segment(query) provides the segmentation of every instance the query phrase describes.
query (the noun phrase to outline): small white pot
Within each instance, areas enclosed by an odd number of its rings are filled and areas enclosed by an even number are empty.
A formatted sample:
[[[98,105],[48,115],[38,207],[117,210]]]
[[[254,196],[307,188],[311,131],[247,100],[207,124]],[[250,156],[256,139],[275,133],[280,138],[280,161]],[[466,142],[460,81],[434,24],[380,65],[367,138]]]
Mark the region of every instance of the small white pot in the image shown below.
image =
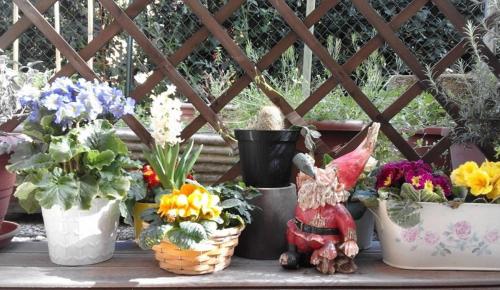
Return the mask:
[[[119,202],[105,199],[93,199],[90,210],[82,210],[78,207],[73,207],[66,211],[58,205],[54,205],[51,209],[42,208],[43,218],[48,241],[49,255],[52,262],[56,264],[71,266],[94,264],[110,259],[114,252],[120,213],[119,212]]]
[[[489,204],[471,203],[463,204],[454,209],[444,204],[432,203],[421,203],[420,215],[421,219],[420,223],[413,228],[405,229],[392,222],[387,213],[386,201],[381,201],[376,212],[376,225],[383,252],[383,261],[390,266],[407,269],[454,270],[483,270],[496,271],[500,270],[500,204]]]

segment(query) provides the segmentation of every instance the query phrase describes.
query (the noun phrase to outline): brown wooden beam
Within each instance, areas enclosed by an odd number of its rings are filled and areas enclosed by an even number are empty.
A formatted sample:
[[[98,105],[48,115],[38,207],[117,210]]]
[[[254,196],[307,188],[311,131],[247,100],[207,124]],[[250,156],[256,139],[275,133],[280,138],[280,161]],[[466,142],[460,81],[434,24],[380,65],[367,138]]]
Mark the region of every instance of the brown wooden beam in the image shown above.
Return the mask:
[[[108,25],[103,29],[102,29],[96,37],[83,48],[78,52],[82,59],[86,61],[90,60],[101,49],[114,37],[120,33],[123,30],[119,23],[115,20]],[[124,12],[132,19],[136,17],[152,0],[135,0]],[[57,73],[56,71],[54,78],[65,76],[70,76],[76,72],[75,68],[73,67],[71,63],[67,63]]]
[[[232,148],[236,145],[223,132],[225,130],[223,123],[218,117],[202,99],[198,95],[185,79],[180,74],[168,59],[164,57],[162,53],[145,35],[137,26],[113,0],[99,0],[104,8],[109,11],[112,16],[119,22],[127,33],[134,38],[137,43],[151,59],[164,73],[182,94],[186,96],[199,112],[212,126],[220,134]]]
[[[262,71],[268,69],[298,38],[295,32],[291,31],[285,36],[261,58],[256,65],[258,69]],[[224,93],[211,103],[211,108],[217,113],[253,81],[247,74],[245,74],[231,84],[231,87],[224,92]],[[334,0],[330,1],[322,1],[318,7],[305,18],[304,23],[308,28],[317,23],[326,13],[340,2],[339,0]],[[206,122],[201,116],[197,116],[183,131],[182,136],[183,139],[187,139],[190,137],[203,126]]]
[[[27,16],[22,16],[16,23],[9,27],[5,33],[0,36],[0,49],[5,50],[9,46],[27,30],[34,25]],[[46,12],[57,0],[39,0],[35,5],[35,9],[39,11],[41,15]]]
[[[37,27],[45,36],[66,58],[82,76],[89,80],[98,79],[97,75],[92,71],[80,56],[55,30],[52,26],[28,0],[13,0],[13,1],[30,21],[37,26]]]
[[[183,43],[181,47],[175,51],[172,55],[168,56],[168,60],[175,66],[177,66],[192,53],[195,48],[208,38],[210,34],[207,28],[203,26]],[[131,93],[131,95],[134,99],[139,100],[149,93],[156,85],[162,81],[165,76],[162,70],[158,69],[155,69],[152,75],[147,78],[146,82],[136,87]],[[215,19],[221,24],[225,21],[243,4],[245,0],[232,0],[225,4],[215,15]],[[190,136],[186,138],[184,136],[183,139],[187,140]]]
[[[322,62],[330,71],[335,78],[337,79],[372,120],[381,123],[381,129],[384,133],[408,159],[413,160],[420,158],[414,150],[391,125],[387,120],[383,120],[379,111],[362,91],[354,82],[346,72],[330,55],[328,51],[303,24],[284,0],[269,0],[271,4],[275,7],[289,25],[309,47]]]
[[[463,37],[468,37],[465,33],[466,22],[465,18],[449,0],[431,0],[437,6],[441,13],[443,13],[452,24]],[[486,56],[488,64],[499,79],[500,77],[500,61],[497,57],[484,42],[481,37],[478,40],[479,44],[479,48],[481,52]]]

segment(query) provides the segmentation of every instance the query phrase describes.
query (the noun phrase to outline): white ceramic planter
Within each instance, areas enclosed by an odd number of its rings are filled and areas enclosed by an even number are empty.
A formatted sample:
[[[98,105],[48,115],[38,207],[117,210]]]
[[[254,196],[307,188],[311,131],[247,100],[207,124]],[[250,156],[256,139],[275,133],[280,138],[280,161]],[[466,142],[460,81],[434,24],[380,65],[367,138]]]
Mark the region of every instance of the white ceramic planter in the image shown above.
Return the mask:
[[[421,222],[413,228],[405,229],[392,222],[387,214],[386,201],[381,201],[377,212],[376,225],[383,252],[383,261],[390,266],[407,269],[454,270],[485,270],[496,271],[500,270],[500,204],[463,204],[455,210],[446,205],[434,203],[421,203]]]
[[[118,201],[109,201],[105,199],[96,199],[92,201],[92,207],[88,210],[81,210],[78,206],[65,211],[59,206],[54,206],[50,209],[42,209],[43,217],[48,241],[49,255],[52,262],[56,264],[70,266],[85,265],[97,263],[110,259],[114,252],[120,213]]]

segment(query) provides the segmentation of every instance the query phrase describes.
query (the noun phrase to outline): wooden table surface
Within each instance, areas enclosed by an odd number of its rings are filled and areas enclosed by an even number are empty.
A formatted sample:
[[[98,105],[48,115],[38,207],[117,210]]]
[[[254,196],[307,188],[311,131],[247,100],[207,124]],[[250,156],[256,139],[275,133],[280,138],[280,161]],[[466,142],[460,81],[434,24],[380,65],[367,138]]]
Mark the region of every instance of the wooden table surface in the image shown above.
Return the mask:
[[[444,271],[415,271],[396,269],[383,264],[378,244],[371,249],[360,254],[357,259],[359,270],[356,274],[348,275],[339,274],[330,276],[320,274],[311,268],[294,271],[283,270],[276,261],[250,260],[235,257],[230,267],[223,271],[211,275],[195,276],[176,276],[161,269],[157,266],[151,251],[142,251],[133,242],[118,242],[114,257],[110,260],[96,265],[77,267],[63,267],[52,264],[49,259],[46,242],[25,242],[21,243],[13,243],[8,247],[0,250],[0,288],[43,288],[47,287],[76,288],[188,288],[198,289],[203,288],[233,288],[237,289],[250,288],[277,288],[281,289],[300,288],[316,289],[321,288],[394,288],[487,287],[500,289],[500,272]]]

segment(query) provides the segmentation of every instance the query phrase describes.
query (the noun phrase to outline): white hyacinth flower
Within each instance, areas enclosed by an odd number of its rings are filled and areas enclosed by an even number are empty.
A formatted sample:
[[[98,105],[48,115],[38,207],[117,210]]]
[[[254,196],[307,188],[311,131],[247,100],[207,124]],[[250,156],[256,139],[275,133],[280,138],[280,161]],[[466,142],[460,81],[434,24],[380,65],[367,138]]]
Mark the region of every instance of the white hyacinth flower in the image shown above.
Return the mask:
[[[182,129],[181,118],[182,112],[181,107],[182,103],[179,99],[174,99],[170,97],[175,91],[175,86],[168,86],[167,90],[159,95],[151,97],[153,101],[151,105],[151,126],[153,130],[152,136],[157,144],[163,147],[167,145],[174,145],[182,141],[180,137]]]

